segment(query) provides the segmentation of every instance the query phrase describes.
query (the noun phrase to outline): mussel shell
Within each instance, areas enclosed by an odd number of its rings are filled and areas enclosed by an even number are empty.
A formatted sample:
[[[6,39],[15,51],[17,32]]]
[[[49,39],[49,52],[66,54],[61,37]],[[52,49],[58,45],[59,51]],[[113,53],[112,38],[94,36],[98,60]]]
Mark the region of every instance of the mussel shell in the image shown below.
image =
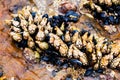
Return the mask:
[[[66,80],[72,80],[72,76],[71,75],[67,75],[65,79]]]
[[[36,15],[36,12],[31,12],[31,14],[33,18],[34,19]]]
[[[18,16],[13,19],[14,20],[20,22],[21,22],[20,18]]]
[[[49,18],[48,14],[45,14],[41,17],[44,18]]]
[[[19,42],[13,41],[15,42],[17,47],[22,48],[23,48],[27,47],[27,40],[21,39],[23,40]]]
[[[51,59],[47,56],[43,56],[42,55],[41,60],[45,61],[49,61]]]
[[[96,69],[96,72],[100,73],[104,73],[103,72],[104,69],[100,69],[100,67],[97,71]]]
[[[84,76],[89,76],[93,73],[93,69],[92,68],[88,68],[85,73]]]
[[[75,65],[82,66],[82,62],[76,59],[70,59],[69,62],[73,65]]]

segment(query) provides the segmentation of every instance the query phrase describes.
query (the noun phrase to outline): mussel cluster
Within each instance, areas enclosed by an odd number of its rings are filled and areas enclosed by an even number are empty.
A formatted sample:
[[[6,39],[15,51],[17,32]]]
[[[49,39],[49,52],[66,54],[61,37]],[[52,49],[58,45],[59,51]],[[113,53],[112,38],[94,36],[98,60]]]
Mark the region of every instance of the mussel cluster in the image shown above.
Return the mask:
[[[95,18],[99,20],[100,23],[101,21],[103,25],[108,25],[113,24],[111,25],[119,24],[120,22],[120,1],[118,0],[90,0],[89,2],[85,4],[85,7],[91,10],[92,14],[94,17]]]
[[[67,11],[65,15],[49,16],[48,14],[42,15],[40,14],[38,9],[35,7],[25,6],[20,12],[19,10],[17,14],[12,14],[13,18],[12,20],[6,20],[6,23],[9,27],[10,25],[10,35],[15,43],[17,44],[17,46],[23,49],[23,54],[27,60],[34,63],[42,59],[47,62],[50,61],[56,64],[57,65],[61,65],[66,62],[67,62],[74,67],[76,64],[77,66],[78,67],[85,68],[89,69],[88,68],[92,67],[92,69],[96,70],[100,69],[104,69],[108,67],[111,68],[115,69],[116,68],[120,68],[120,50],[117,46],[117,48],[113,47],[117,45],[117,44],[104,37],[100,37],[96,34],[91,34],[90,32],[83,30],[79,30],[81,29],[73,25],[73,23],[78,21],[80,17],[80,14],[74,11]],[[62,59],[61,61],[59,60]]]

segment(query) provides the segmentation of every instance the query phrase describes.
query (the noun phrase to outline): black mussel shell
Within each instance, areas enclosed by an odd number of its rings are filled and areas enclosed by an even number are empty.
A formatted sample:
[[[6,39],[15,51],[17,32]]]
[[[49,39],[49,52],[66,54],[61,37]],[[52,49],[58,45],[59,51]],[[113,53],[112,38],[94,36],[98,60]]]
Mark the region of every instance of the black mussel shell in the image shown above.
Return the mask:
[[[33,18],[34,19],[36,15],[36,12],[31,12],[31,14]]]
[[[96,72],[101,73],[103,73],[103,69],[98,68],[100,69],[96,70]]]
[[[72,80],[72,76],[71,75],[67,75],[65,79],[66,80]]]
[[[17,47],[23,48],[27,47],[27,40],[21,39],[23,40],[19,42],[13,41],[15,42]]]
[[[68,11],[65,15],[65,16],[64,20],[68,22],[77,22],[79,19],[80,18],[80,14],[76,13],[78,12],[72,11]]]
[[[69,62],[73,65],[75,65],[82,66],[82,62],[76,59],[70,59]]]
[[[14,20],[20,22],[21,22],[20,18],[18,16],[13,19]]]
[[[49,18],[48,14],[45,14],[41,17],[44,18]]]
[[[92,68],[88,68],[85,73],[84,76],[89,76],[93,73],[93,69]]]
[[[42,56],[41,59],[43,61],[49,61],[50,60],[49,56]]]

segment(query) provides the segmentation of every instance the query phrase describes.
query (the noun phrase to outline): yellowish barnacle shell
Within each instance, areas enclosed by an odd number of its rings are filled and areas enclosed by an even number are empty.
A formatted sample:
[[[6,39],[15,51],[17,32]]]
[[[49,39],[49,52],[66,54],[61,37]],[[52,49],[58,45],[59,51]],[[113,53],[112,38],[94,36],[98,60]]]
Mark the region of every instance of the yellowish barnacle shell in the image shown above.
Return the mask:
[[[5,22],[9,27],[12,23],[12,20],[5,20]]]
[[[70,47],[69,47],[67,56],[68,58],[72,58],[73,50],[72,46],[74,45],[70,45]]]
[[[18,14],[18,17],[21,19],[25,20],[24,16],[22,14]]]
[[[21,32],[21,29],[17,27],[13,26],[11,26],[11,29],[15,31],[14,32],[18,33]]]
[[[65,42],[67,42],[71,41],[71,39],[69,31],[66,32],[64,38],[65,36]]]
[[[38,27],[34,24],[32,24],[28,26],[28,30],[30,34],[34,34],[37,28]]]
[[[100,5],[101,4],[105,2],[105,0],[99,0]]]
[[[112,4],[112,0],[105,0],[105,3],[109,6],[113,5]]]
[[[102,58],[102,54],[100,50],[97,50],[96,53],[98,59],[100,60]]]
[[[28,19],[31,14],[30,11],[25,9],[26,10],[22,9],[22,15],[26,18],[24,19]]]
[[[20,42],[22,39],[22,37],[20,33],[10,32],[10,36],[12,36],[13,40],[18,41],[16,42]]]
[[[105,38],[103,37],[101,37],[97,40],[96,49],[99,50],[103,47],[103,43]]]
[[[38,9],[35,5],[33,8],[32,6],[31,12],[37,12],[38,10]]]
[[[30,15],[28,19],[29,25],[34,23],[34,21],[32,15]]]
[[[82,37],[83,45],[86,46],[87,42],[86,42],[88,38],[88,32],[86,32]]]
[[[64,22],[63,22],[60,28],[63,32],[65,30],[65,26]]]
[[[114,54],[112,55],[117,56],[120,52],[120,44],[118,43],[119,44],[115,44],[117,43],[110,45],[111,49],[111,54]]]
[[[44,17],[41,22],[40,24],[41,26],[45,26],[47,22],[47,18]]]
[[[35,58],[38,59],[40,58],[40,54],[36,51],[34,51],[35,55]]]
[[[110,0],[115,4],[120,4],[120,1],[118,0]]]
[[[29,36],[28,41],[27,43],[28,47],[33,48],[35,47],[35,43],[33,39],[31,39],[33,38]]]
[[[94,51],[91,55],[92,61],[92,63],[96,63],[97,61],[97,57]]]
[[[23,54],[27,60],[36,62],[35,54],[33,50],[29,48],[25,47],[24,52],[23,50]]]
[[[83,64],[84,65],[88,65],[87,57],[85,53],[82,52],[73,45],[73,55],[75,58],[79,58],[79,59]]]
[[[114,58],[111,62],[110,66],[111,68],[115,68],[119,65],[120,61],[120,58],[118,57],[116,58]]]
[[[42,51],[39,47],[35,47],[36,51],[40,54]]]
[[[99,59],[96,64],[94,66],[94,70],[98,70],[99,66]]]
[[[11,17],[16,18],[14,17],[18,17],[18,14],[11,14]]]
[[[106,42],[105,45],[104,43],[101,51],[103,53],[107,53],[108,51],[108,47]]]
[[[81,49],[83,45],[81,38],[78,38],[75,44],[78,49]]]
[[[37,13],[34,19],[34,22],[38,24],[40,23],[42,19],[42,15]]]
[[[100,7],[96,5],[95,6],[95,7],[97,11],[98,12],[102,12],[102,11],[101,7]]]
[[[44,42],[36,41],[36,42],[40,48],[40,49],[45,50],[47,50],[49,47],[48,43]]]
[[[79,33],[80,29],[78,27],[71,24],[68,28],[68,29],[70,32],[74,31],[78,31]]]
[[[23,31],[23,37],[26,41],[29,37],[30,36],[28,31]]]
[[[44,31],[40,30],[39,30],[36,36],[35,35],[36,40],[41,41],[43,41],[45,39],[45,35]]]
[[[102,58],[100,62],[100,67],[102,68],[106,68],[109,62],[109,55],[107,55],[103,57]]]
[[[80,53],[79,49],[76,48],[74,44],[73,49],[73,54],[74,58],[79,58],[79,57],[81,53]]]
[[[86,46],[87,51],[91,53],[92,53],[93,49],[93,47],[91,43],[89,41]]]
[[[66,56],[68,51],[68,48],[66,44],[61,44],[59,51],[60,52],[62,56]]]
[[[21,24],[20,25],[21,27],[26,26],[28,26],[28,22],[26,20],[22,19],[21,20]],[[22,29],[26,31],[23,27]]]
[[[49,21],[47,24],[47,26],[45,26],[45,30],[47,30],[50,34],[53,30],[53,26],[52,28]]]
[[[59,50],[61,43],[62,43],[60,39],[55,39],[53,43],[54,47],[58,50]]]
[[[50,36],[50,38],[49,42],[52,46],[54,43],[55,38],[52,36]]]
[[[62,36],[63,34],[63,33],[57,26],[55,27],[56,33],[58,36]]]
[[[90,43],[94,43],[93,42],[92,39],[93,41],[93,36],[95,35],[91,34],[90,35],[88,38],[88,40]]]
[[[78,32],[74,33],[74,34],[72,38],[72,42],[75,43],[79,37],[79,32]]]
[[[89,3],[92,10],[95,10],[95,5],[92,0],[90,0],[90,2]]]

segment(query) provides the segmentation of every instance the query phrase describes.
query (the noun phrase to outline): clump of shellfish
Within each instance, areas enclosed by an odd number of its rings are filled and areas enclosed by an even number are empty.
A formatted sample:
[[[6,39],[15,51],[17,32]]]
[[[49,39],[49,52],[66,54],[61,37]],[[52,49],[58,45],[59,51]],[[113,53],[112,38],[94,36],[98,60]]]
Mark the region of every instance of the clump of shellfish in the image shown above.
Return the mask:
[[[88,1],[85,5],[86,8],[90,9],[91,12],[95,19],[99,20],[99,22],[103,25],[112,25],[119,24],[120,22],[120,17],[119,19],[120,13],[120,1],[118,0],[92,0]]]
[[[56,57],[62,57],[69,61],[67,62],[71,64],[76,64],[80,67],[82,68],[87,67],[87,68],[92,67],[92,69],[97,70],[102,68],[103,69],[108,68],[106,67],[113,68],[119,68],[120,66],[120,49],[117,47],[115,50],[114,46],[118,45],[117,44],[104,37],[100,37],[96,34],[92,34],[89,32],[84,30],[80,30],[80,29],[75,27],[75,26],[68,24],[71,22],[76,22],[79,20],[80,16],[80,14],[74,11],[69,11],[64,15],[60,15],[49,17],[49,15],[47,14],[42,15],[40,14],[38,9],[35,7],[26,6],[20,11],[18,11],[18,14],[12,14],[13,18],[12,20],[6,20],[6,25],[7,23],[9,27],[10,25],[10,35],[19,47],[23,48],[23,54],[28,61],[33,62],[38,62],[39,59],[40,61],[41,55],[45,55],[43,54],[48,53],[48,55],[60,55]],[[47,62],[47,58],[43,58],[46,60]]]

